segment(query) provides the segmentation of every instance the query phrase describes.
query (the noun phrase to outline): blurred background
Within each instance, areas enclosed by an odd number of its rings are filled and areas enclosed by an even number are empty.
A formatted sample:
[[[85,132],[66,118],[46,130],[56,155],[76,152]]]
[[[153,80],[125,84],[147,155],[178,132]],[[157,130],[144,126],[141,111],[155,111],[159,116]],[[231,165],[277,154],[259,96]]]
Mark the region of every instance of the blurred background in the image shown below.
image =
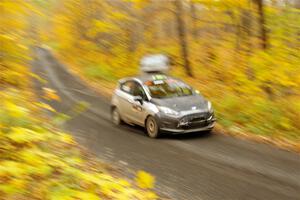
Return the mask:
[[[68,63],[81,75],[89,81],[100,84],[110,91],[114,86],[117,79],[139,73],[139,60],[143,55],[151,53],[164,53],[172,59],[172,67],[171,74],[181,78],[198,89],[214,103],[220,124],[229,131],[259,134],[274,138],[281,138],[299,141],[300,135],[300,91],[300,0],[271,0],[267,1],[257,0],[162,0],[139,0],[133,1],[111,0],[34,0],[30,1],[4,0],[1,4],[1,71],[0,80],[2,84],[25,85],[27,79],[20,78],[28,68],[30,58],[30,45],[38,45],[47,44],[55,50],[61,59]]]
[[[300,150],[300,0],[25,0],[1,0],[0,5],[0,181],[0,199],[5,194],[14,196],[6,199],[21,199],[21,194],[37,199],[50,195],[61,197],[65,194],[83,195],[81,199],[92,199],[96,196],[87,193],[92,180],[96,184],[94,168],[103,170],[103,166],[89,165],[75,145],[73,139],[57,130],[64,118],[49,105],[37,100],[43,98],[47,101],[61,101],[54,90],[46,88],[43,95],[36,93],[31,79],[45,80],[31,72],[31,66],[36,57],[33,49],[37,46],[50,47],[57,58],[85,81],[105,95],[109,97],[119,78],[139,74],[139,61],[145,54],[160,53],[168,55],[172,62],[171,74],[182,79],[197,89],[213,103],[218,121],[218,130],[239,135],[257,136],[273,141],[278,141],[282,144],[291,144]],[[128,184],[122,180],[117,180],[109,176],[108,185],[114,183],[122,186],[111,185],[121,191],[110,195],[128,195]],[[141,188],[152,188],[154,180],[150,175],[141,172],[137,181]],[[134,193],[136,199],[158,199],[155,194],[143,189]],[[52,113],[53,119],[49,120],[41,110],[46,110]],[[75,180],[78,186],[78,191],[73,188]],[[102,176],[97,177],[103,181]]]
[[[39,44],[47,44],[53,48],[63,60],[73,66],[75,70],[90,82],[102,83],[106,88],[112,89],[117,79],[139,73],[139,60],[143,55],[151,53],[164,53],[170,57],[173,65],[171,74],[181,78],[198,89],[214,103],[219,121],[226,130],[263,135],[273,138],[282,138],[299,141],[300,135],[300,28],[300,0],[161,0],[137,0],[133,1],[113,0],[108,1],[104,0],[36,0],[27,4],[35,10],[27,11],[28,17],[15,21],[21,23],[26,20],[29,37]]]

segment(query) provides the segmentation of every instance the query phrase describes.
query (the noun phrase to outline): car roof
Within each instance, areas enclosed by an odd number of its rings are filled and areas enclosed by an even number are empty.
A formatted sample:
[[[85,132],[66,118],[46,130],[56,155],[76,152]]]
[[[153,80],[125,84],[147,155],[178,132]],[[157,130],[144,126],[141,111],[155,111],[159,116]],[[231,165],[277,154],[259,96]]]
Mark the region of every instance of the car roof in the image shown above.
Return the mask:
[[[141,82],[142,83],[144,83],[148,81],[161,80],[171,79],[175,79],[181,81],[180,79],[166,75],[162,73],[146,73],[148,74],[144,74],[137,76],[130,77],[126,77],[124,78],[119,80],[120,83],[125,82],[129,80],[137,80]]]
[[[148,81],[161,80],[170,79],[168,78],[176,79],[172,77],[161,73],[148,73],[150,74],[145,74],[138,76],[132,78],[134,78],[139,80],[144,83],[144,82]]]

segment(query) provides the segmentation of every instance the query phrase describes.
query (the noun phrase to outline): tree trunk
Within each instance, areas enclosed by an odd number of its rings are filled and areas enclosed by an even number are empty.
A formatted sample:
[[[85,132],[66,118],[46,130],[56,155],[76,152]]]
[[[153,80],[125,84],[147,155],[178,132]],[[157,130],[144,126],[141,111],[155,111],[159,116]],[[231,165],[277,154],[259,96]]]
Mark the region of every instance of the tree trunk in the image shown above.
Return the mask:
[[[197,28],[196,24],[197,20],[196,9],[196,7],[194,2],[190,2],[190,9],[192,21],[192,33],[194,40],[197,40]]]
[[[182,17],[183,15],[183,9],[182,5],[181,0],[175,0],[174,2],[176,9],[175,15],[177,23],[177,29],[179,41],[180,49],[181,47],[181,52],[184,64],[184,67],[186,71],[186,74],[191,77],[193,76],[189,60],[188,47],[188,46],[185,29],[185,25]]]
[[[300,9],[300,0],[295,0],[294,4],[295,8]]]
[[[265,24],[265,16],[263,0],[254,0],[254,1],[257,6],[259,18],[259,23],[260,35],[261,45],[262,49],[267,49],[268,45],[268,41],[267,32]]]

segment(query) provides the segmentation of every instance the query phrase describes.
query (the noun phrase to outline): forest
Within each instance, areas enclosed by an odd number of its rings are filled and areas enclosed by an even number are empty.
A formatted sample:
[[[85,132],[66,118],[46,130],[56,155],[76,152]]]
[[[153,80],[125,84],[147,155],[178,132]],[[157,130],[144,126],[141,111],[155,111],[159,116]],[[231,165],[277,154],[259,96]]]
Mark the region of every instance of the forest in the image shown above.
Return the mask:
[[[32,21],[36,16],[45,16],[39,6],[43,1],[4,0],[0,2],[0,200],[20,200],[25,199],[46,200],[71,200],[130,199],[143,199],[152,200],[159,198],[152,190],[155,180],[153,176],[142,170],[134,172],[134,177],[129,178],[113,166],[101,161],[80,146],[70,134],[63,131],[60,126],[69,118],[48,105],[54,101],[62,101],[55,91],[46,87],[41,94],[37,93],[34,87],[34,80],[45,81],[31,71],[31,66],[35,58],[33,50],[37,43],[34,33]],[[75,105],[75,109],[83,110]]]
[[[112,91],[117,79],[139,73],[139,60],[144,55],[154,53],[162,53],[168,55],[172,61],[172,67],[171,74],[183,79],[190,84],[201,91],[203,95],[211,99],[216,109],[218,120],[223,130],[236,134],[258,135],[276,140],[286,140],[299,142],[300,134],[300,103],[299,99],[300,91],[300,5],[299,1],[277,0],[268,1],[258,0],[224,0],[220,1],[208,0],[144,0],[128,1],[114,0],[110,1],[86,0],[69,0],[40,2],[38,6],[43,15],[35,20],[35,38],[38,42],[47,44],[55,50],[62,60],[70,64],[75,71],[90,83],[96,84],[99,90]]]
[[[0,166],[0,198],[9,199],[76,199],[117,199],[156,199],[160,198],[152,191],[155,179],[146,172],[139,171],[134,180],[129,180],[114,172],[108,167],[85,154],[71,136],[59,129],[64,120],[50,105],[40,102],[41,98],[48,102],[60,100],[55,91],[46,88],[42,96],[35,93],[32,80],[44,81],[31,71],[31,65],[35,57],[33,48],[43,46],[49,46],[58,58],[83,80],[109,97],[119,78],[139,74],[139,62],[141,57],[147,54],[158,53],[166,54],[172,61],[171,74],[182,79],[197,89],[213,103],[218,121],[217,131],[231,134],[258,138],[300,150],[300,0],[27,0],[1,0],[0,5]],[[51,113],[51,118],[43,114],[45,110]]]

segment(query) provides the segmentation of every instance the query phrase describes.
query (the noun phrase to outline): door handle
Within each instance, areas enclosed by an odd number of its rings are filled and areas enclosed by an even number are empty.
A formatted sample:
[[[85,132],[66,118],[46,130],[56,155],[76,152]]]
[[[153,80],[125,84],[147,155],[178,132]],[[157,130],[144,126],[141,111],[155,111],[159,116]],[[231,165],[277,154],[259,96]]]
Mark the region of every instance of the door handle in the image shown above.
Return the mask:
[[[127,100],[129,103],[134,104],[134,101],[130,100]]]

